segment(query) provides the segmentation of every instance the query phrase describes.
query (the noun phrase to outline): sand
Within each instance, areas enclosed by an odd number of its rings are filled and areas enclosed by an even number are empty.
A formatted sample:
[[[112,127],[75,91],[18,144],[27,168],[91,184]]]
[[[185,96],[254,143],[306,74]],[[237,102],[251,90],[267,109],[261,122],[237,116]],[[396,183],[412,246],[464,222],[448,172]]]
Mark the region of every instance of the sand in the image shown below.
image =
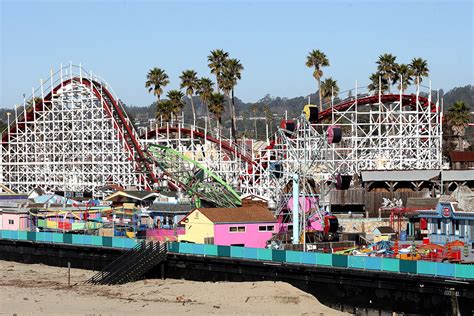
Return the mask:
[[[281,282],[252,282],[232,283],[222,282],[214,283],[167,279],[168,280],[144,280],[123,285],[109,286],[85,285],[84,282],[95,272],[78,269],[71,269],[71,287],[68,286],[67,269],[47,266],[39,264],[24,264],[4,261],[0,261],[0,315],[147,315],[203,315],[207,314],[238,315],[349,315],[324,306],[314,297],[288,284]]]

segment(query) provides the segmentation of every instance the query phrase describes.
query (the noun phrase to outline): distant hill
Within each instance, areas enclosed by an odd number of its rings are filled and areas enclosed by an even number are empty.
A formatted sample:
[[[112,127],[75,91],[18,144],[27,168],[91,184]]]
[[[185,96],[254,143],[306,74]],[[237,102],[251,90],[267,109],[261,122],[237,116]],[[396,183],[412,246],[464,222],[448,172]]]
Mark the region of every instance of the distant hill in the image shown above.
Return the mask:
[[[304,105],[307,103],[308,97],[302,96],[291,98],[274,97],[267,94],[261,99],[254,103],[245,102],[235,97],[236,110],[237,116],[243,119],[238,121],[239,131],[244,132],[250,136],[254,136],[254,121],[247,118],[255,116],[250,110],[251,106],[255,104],[258,109],[256,116],[260,119],[257,122],[257,131],[260,139],[265,133],[265,127],[264,120],[265,114],[263,109],[264,105],[268,105],[272,116],[267,118],[270,126],[270,132],[274,131],[281,118],[285,118],[285,110],[290,118],[300,115]],[[457,101],[464,101],[474,112],[474,90],[472,85],[455,88],[445,93],[441,90],[441,95],[444,99],[444,107],[446,111],[451,104]],[[125,105],[127,112],[134,121],[137,126],[149,126],[149,120],[155,118],[156,108],[156,102],[146,106],[131,107]],[[201,102],[199,97],[193,97],[198,117],[206,115],[206,111]],[[186,98],[187,105],[184,110],[185,120],[190,123],[192,116],[190,108],[190,100]],[[225,107],[226,110],[223,117],[223,126],[230,127],[230,118],[228,109],[228,105],[226,102]],[[0,109],[0,128],[6,121],[6,112],[12,110]],[[311,103],[318,104],[318,96],[315,94],[310,94]],[[470,142],[474,144],[474,134]]]
[[[466,85],[468,86],[454,88],[443,95],[445,109],[449,108],[450,105],[457,101],[463,101],[467,105],[470,107],[471,111],[474,111],[474,87],[471,85]]]

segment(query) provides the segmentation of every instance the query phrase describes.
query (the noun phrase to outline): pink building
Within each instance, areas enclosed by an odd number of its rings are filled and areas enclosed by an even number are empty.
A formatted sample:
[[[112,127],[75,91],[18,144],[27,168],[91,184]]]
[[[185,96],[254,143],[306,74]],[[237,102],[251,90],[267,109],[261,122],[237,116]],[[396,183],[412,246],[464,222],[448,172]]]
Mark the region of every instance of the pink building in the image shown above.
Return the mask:
[[[29,230],[29,215],[28,211],[18,210],[0,210],[0,229],[5,230]]]
[[[149,229],[146,231],[146,235],[147,239],[153,240],[156,241],[177,241],[179,236],[184,234],[184,228],[180,227],[176,229],[167,229],[161,228]]]
[[[185,234],[177,237],[179,241],[184,241],[198,243],[211,243],[216,245],[239,246],[263,248],[276,230],[277,221],[273,214],[267,208],[260,206],[245,206],[236,208],[203,208],[195,209],[184,218],[181,222],[185,224]]]

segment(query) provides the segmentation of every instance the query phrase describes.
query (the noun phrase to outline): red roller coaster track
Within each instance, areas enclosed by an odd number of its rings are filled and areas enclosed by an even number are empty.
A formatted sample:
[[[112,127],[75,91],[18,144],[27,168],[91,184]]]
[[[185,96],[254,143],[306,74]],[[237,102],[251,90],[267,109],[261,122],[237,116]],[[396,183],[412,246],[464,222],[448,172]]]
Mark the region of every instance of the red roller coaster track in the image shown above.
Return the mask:
[[[148,138],[154,138],[158,132],[159,135],[165,135],[168,133],[180,133],[184,135],[192,135],[197,138],[205,139],[221,146],[225,150],[237,156],[241,159],[251,164],[258,164],[258,162],[251,159],[251,157],[244,155],[234,146],[229,143],[230,142],[220,140],[211,135],[203,133],[204,132],[183,127],[164,127],[149,131],[145,135],[141,135],[141,139]],[[367,96],[357,99],[357,105],[365,105],[376,104],[380,102],[384,103],[395,102],[401,99],[404,106],[409,106],[414,107],[417,103],[417,99],[415,95],[388,94],[379,96],[377,95]],[[337,111],[344,111],[350,108],[355,103],[355,97],[350,100],[344,101],[336,105],[332,108],[329,108],[323,111],[319,114],[319,118],[322,119],[330,117],[332,113],[333,109]],[[418,97],[418,100],[422,107],[426,107],[429,103],[432,112],[436,112],[436,104],[432,102],[430,103],[428,99],[424,97]],[[266,149],[274,147],[270,146]]]
[[[238,151],[236,147],[232,146],[229,142],[220,140],[216,138],[209,134],[206,134],[200,131],[182,127],[164,127],[149,131],[146,135],[142,135],[141,138],[151,138],[155,137],[157,133],[161,135],[165,135],[168,133],[180,133],[184,135],[192,135],[197,138],[205,139],[214,143],[220,146],[225,150],[232,153],[244,161],[249,163],[254,164],[251,158],[245,155]]]
[[[132,128],[128,122],[122,109],[112,95],[105,86],[98,82],[89,80],[89,79],[76,77],[71,79],[66,80],[59,84],[49,93],[44,98],[44,102],[51,102],[52,95],[56,94],[60,88],[72,82],[79,82],[89,87],[97,98],[102,101],[105,110],[109,117],[114,118],[114,128],[123,132],[125,132],[123,137],[126,143],[126,146],[132,156],[132,159],[136,159],[139,166],[146,169],[145,176],[145,184],[149,190],[157,180],[152,168],[148,163],[140,144],[133,133]],[[20,118],[26,117],[26,121],[32,121],[35,119],[34,114],[37,111],[42,111],[44,105],[42,99],[26,109],[26,115]],[[25,128],[25,120],[11,125],[8,132],[3,134],[2,143],[6,144],[8,140],[8,133],[12,133],[16,132],[16,125],[20,128]],[[134,152],[132,148],[134,148],[138,156],[137,158],[133,157]],[[145,170],[139,170],[141,174]],[[119,137],[122,138],[122,137],[119,133]]]
[[[396,102],[402,100],[402,105],[414,107],[418,103],[416,102],[417,98],[416,95],[408,95],[390,94],[385,95],[380,95],[380,100],[378,95],[367,96],[357,99],[357,105],[363,105],[376,104],[380,102],[385,103]],[[344,111],[350,108],[355,102],[355,98],[350,99],[335,105],[334,106],[322,111],[319,115],[319,119],[323,119],[331,116],[334,107],[334,111]],[[428,107],[429,101],[427,98],[418,96],[418,100],[422,107]],[[436,104],[431,101],[430,106],[431,112],[436,112]]]

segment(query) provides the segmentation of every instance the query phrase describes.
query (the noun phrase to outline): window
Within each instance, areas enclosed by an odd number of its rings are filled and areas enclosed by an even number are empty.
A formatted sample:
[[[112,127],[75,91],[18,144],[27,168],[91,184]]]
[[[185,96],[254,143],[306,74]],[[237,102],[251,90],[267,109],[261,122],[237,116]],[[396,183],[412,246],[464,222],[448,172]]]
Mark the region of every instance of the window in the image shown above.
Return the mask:
[[[195,219],[199,219],[199,212],[196,211],[195,214]]]
[[[14,224],[14,220],[13,219],[9,219],[8,223],[10,224],[8,225],[13,225]]]
[[[259,226],[259,232],[273,232],[274,230],[274,225],[268,225],[264,226]]]
[[[229,227],[229,232],[233,233],[240,232],[244,232],[246,231],[245,226],[231,226],[233,227]]]

